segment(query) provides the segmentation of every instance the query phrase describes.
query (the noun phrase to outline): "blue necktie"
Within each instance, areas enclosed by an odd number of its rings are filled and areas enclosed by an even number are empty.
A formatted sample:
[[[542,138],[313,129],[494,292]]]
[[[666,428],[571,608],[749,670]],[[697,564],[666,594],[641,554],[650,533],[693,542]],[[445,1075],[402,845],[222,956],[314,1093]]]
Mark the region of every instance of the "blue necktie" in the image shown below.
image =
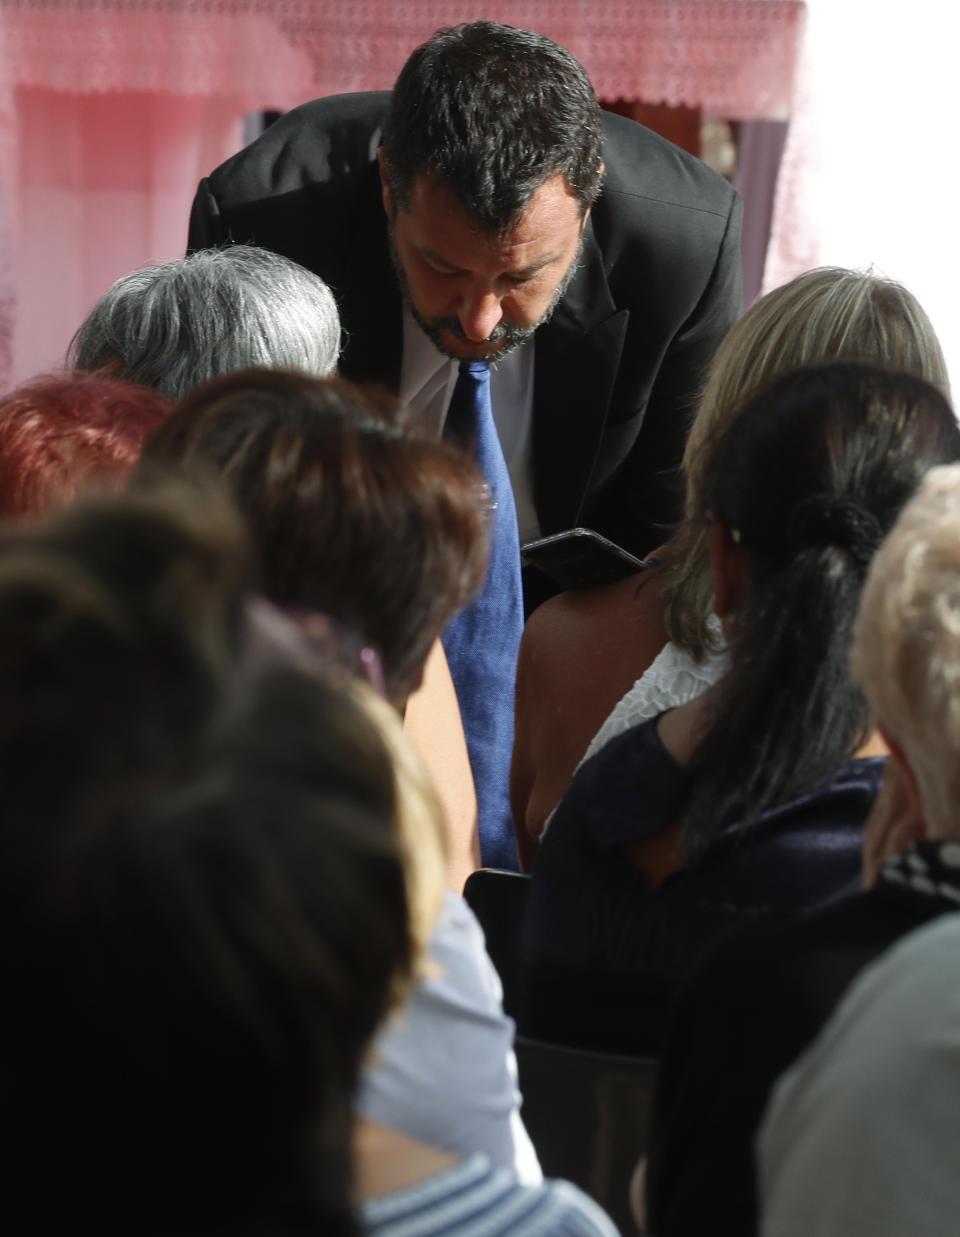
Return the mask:
[[[486,480],[493,504],[490,555],[484,587],[480,595],[453,619],[441,637],[457,693],[478,800],[478,826],[482,861],[485,866],[519,869],[509,801],[509,772],[513,740],[514,700],[517,657],[523,626],[523,605],[517,515],[511,481],[492,414],[489,365],[482,361],[462,361],[447,415],[444,436],[474,449],[477,463]]]

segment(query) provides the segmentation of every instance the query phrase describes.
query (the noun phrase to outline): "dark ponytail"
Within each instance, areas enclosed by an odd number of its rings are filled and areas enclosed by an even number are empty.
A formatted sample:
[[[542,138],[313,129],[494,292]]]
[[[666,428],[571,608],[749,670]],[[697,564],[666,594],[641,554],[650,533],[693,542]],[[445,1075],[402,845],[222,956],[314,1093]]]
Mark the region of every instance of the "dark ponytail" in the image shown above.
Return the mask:
[[[703,514],[718,518],[746,553],[750,592],[734,617],[730,641],[731,669],[719,687],[709,728],[691,760],[692,790],[683,812],[682,827],[690,859],[696,860],[725,826],[739,819],[750,824],[764,811],[816,788],[834,775],[869,729],[865,702],[849,676],[848,659],[852,630],[869,561],[929,467],[960,459],[960,431],[945,397],[923,380],[870,366],[838,363],[801,369],[783,377],[752,399],[719,444],[706,468]]]

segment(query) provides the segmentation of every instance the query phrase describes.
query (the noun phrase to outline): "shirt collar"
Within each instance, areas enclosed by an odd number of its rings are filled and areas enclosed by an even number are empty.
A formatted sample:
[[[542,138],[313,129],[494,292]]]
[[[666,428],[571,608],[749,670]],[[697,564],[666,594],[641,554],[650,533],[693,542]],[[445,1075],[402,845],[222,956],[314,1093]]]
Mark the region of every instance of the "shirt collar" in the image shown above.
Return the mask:
[[[437,383],[448,381],[456,366],[454,361],[438,350],[413,317],[408,308],[404,306],[403,317],[403,354],[399,395],[402,401],[417,406]]]

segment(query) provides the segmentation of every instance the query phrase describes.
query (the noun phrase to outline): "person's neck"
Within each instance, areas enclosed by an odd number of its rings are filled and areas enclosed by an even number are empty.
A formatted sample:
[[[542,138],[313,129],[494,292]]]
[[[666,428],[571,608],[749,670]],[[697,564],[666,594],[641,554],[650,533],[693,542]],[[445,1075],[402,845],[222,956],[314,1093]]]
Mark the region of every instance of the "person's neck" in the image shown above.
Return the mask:
[[[890,750],[878,729],[871,729],[853,753],[853,759],[861,759],[890,756]]]
[[[360,1202],[390,1194],[417,1184],[452,1168],[459,1162],[459,1157],[426,1144],[379,1123],[359,1116],[355,1122],[353,1139],[354,1157],[354,1198]]]

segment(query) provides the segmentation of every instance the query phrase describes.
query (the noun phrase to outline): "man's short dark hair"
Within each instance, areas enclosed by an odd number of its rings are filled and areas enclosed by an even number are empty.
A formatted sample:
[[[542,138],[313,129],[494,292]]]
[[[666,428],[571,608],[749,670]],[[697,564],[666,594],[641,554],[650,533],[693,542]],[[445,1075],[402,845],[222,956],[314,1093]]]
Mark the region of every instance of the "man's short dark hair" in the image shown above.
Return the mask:
[[[484,231],[503,235],[512,230],[539,185],[553,175],[562,174],[585,213],[598,195],[602,162],[602,130],[600,108],[587,73],[572,54],[538,33],[482,21],[440,30],[412,53],[396,81],[381,139],[388,179],[397,203],[406,207],[415,179],[424,175],[450,188],[459,203]]]

